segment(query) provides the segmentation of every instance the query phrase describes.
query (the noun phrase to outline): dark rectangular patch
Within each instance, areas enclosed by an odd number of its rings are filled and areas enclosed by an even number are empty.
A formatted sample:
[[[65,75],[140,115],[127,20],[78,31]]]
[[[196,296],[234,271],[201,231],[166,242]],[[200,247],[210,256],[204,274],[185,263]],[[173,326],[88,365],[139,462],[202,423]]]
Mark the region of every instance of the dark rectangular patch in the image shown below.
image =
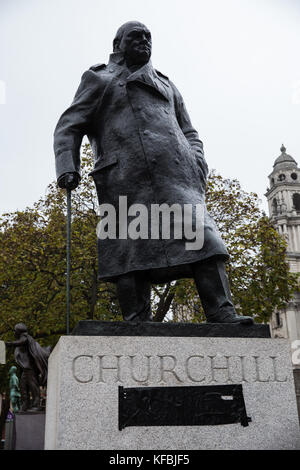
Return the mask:
[[[176,323],[168,322],[164,323],[158,322],[143,322],[123,321],[117,322],[90,320],[81,320],[75,327],[71,334],[77,336],[137,336],[142,337],[146,336],[157,337],[219,337],[232,338],[271,338],[270,331],[270,326],[265,324],[260,324],[246,325],[238,323],[201,323],[197,324],[191,323]]]
[[[247,417],[242,387],[241,383],[231,385],[195,386],[161,387],[143,387],[129,388],[119,387],[119,431],[129,426],[190,426],[231,424],[240,422],[242,426],[247,426],[251,419]]]

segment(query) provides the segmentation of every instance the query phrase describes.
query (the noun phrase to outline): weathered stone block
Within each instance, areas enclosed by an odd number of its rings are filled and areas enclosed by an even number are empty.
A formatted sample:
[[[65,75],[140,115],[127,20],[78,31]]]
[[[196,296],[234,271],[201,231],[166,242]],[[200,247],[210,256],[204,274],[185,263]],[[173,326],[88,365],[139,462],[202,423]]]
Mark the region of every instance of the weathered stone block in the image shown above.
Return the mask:
[[[116,336],[114,331],[114,336],[77,336],[61,337],[49,360],[45,449],[173,449],[300,449],[300,440],[295,391],[287,340],[264,338],[186,337],[156,336]],[[239,423],[229,424],[185,426],[129,426],[119,431],[119,387],[162,387],[219,385],[242,384],[247,415],[253,420],[245,428]]]
[[[21,412],[16,414],[15,419],[15,429],[16,435],[15,450],[44,450],[45,424],[45,412]]]

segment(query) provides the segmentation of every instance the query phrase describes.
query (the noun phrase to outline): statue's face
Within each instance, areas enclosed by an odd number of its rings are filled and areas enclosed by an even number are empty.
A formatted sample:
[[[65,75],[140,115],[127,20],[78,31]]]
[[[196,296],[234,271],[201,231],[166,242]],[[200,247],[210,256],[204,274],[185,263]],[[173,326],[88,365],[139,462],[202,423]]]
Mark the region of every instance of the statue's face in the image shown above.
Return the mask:
[[[124,53],[125,59],[129,61],[131,64],[142,65],[148,62],[150,58],[151,54],[151,50],[152,44],[150,31],[145,27],[141,27],[135,26],[123,35],[122,39],[120,43],[119,48]]]

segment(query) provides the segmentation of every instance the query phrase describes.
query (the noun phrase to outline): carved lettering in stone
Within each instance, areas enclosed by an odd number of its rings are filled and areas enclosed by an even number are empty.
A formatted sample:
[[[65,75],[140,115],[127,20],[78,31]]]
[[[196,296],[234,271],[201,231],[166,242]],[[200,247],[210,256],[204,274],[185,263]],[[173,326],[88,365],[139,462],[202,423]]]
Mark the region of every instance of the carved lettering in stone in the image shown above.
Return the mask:
[[[229,365],[229,360],[230,356],[221,356],[218,355],[214,356],[207,356],[210,358],[211,378],[211,382],[217,383],[232,382],[230,374]],[[220,374],[216,374],[217,371],[227,371],[223,374],[221,379]],[[220,360],[226,364],[222,365],[217,365],[217,362],[220,362]],[[218,378],[215,377],[218,375]]]
[[[143,358],[138,358],[135,356],[129,356],[130,362],[130,366],[131,376],[132,380],[133,380],[138,383],[143,383],[150,380],[150,360],[151,356],[144,356],[146,360],[145,361],[141,360]],[[139,367],[138,366],[139,363],[141,370],[146,369],[145,376],[143,377],[138,378],[136,372],[135,374],[135,370]],[[145,365],[145,367],[143,367],[143,362]]]
[[[249,382],[246,377],[246,366],[245,362],[246,360],[246,356],[237,356],[240,358],[241,372],[241,381],[245,382]]]
[[[73,359],[72,366],[72,370],[73,376],[76,381],[80,383],[88,383],[92,381],[93,379],[93,356],[89,355],[79,355]]]
[[[121,375],[120,360],[122,357],[122,355],[98,355],[99,363],[99,377],[97,383],[118,382],[123,382],[120,375]],[[104,375],[110,380],[105,380]]]
[[[162,383],[171,385],[175,383],[209,383],[220,384],[244,382],[250,383],[257,382],[287,382],[287,374],[281,371],[278,364],[279,356],[262,356],[254,355],[248,356],[208,355],[196,354],[177,358],[173,355],[119,355],[105,354],[95,356],[89,355],[80,355],[74,358],[72,364],[73,378],[80,383],[89,383],[93,381],[104,384],[131,382],[141,384],[150,382],[154,384]]]
[[[189,379],[193,382],[203,382],[205,379],[205,375],[201,375],[201,369],[203,369],[203,364],[200,363],[205,359],[204,356],[200,355],[194,355],[192,356],[191,356],[186,359],[185,368],[186,373],[188,378]],[[194,375],[196,375],[194,371],[195,369],[198,371],[197,376]],[[200,370],[200,375],[199,373]]]
[[[262,358],[258,357],[260,356],[253,356],[253,358],[255,362],[256,378],[255,382],[269,382],[276,381],[275,375],[274,364],[271,358],[272,357]],[[268,361],[268,365],[267,363],[266,361]]]
[[[270,356],[270,359],[271,357],[274,373],[274,381],[277,382],[286,382],[288,378],[287,375],[283,376],[285,377],[280,379],[280,378],[278,374],[277,359],[279,358],[276,356]]]
[[[183,381],[174,370],[177,364],[177,360],[175,356],[171,355],[159,355],[160,361],[160,381],[166,383],[168,382],[166,381],[165,380],[165,374],[167,373],[173,375],[175,379],[179,382],[183,383]]]

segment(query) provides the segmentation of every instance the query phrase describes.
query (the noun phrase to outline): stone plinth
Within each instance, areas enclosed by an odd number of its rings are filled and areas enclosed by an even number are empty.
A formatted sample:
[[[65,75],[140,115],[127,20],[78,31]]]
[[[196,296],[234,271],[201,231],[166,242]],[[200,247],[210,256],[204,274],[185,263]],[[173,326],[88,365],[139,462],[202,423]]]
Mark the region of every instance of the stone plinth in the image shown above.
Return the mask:
[[[15,414],[15,450],[44,450],[45,426],[45,412],[20,412]]]
[[[5,343],[4,341],[0,341],[0,364],[5,364],[6,360],[6,356],[5,351],[6,353],[5,347]]]
[[[168,450],[213,449],[300,449],[300,440],[295,391],[288,343],[286,340],[269,338],[269,331],[260,329],[260,337],[255,338],[254,327],[239,327],[234,330],[237,337],[225,337],[219,334],[219,325],[215,329],[217,337],[213,337],[214,325],[207,325],[209,336],[204,335],[205,325],[192,325],[193,332],[186,330],[190,336],[185,336],[185,327],[178,325],[179,336],[175,333],[176,326],[128,324],[121,327],[123,334],[118,335],[118,323],[98,324],[98,335],[90,337],[89,325],[85,325],[85,335],[61,337],[49,359],[45,449],[92,449],[143,450],[147,449]],[[119,429],[120,390],[139,387],[188,387],[186,396],[192,395],[192,387],[241,384],[247,416],[252,419],[246,427],[240,423],[211,425],[135,426],[128,424],[123,430]],[[167,405],[156,402],[156,414],[163,416]],[[230,335],[230,328],[226,327],[226,335]],[[209,412],[216,412],[212,404]],[[176,401],[171,406],[181,406]],[[152,336],[147,335],[152,327]],[[199,405],[195,413],[201,411]],[[144,407],[145,401],[138,405]],[[82,330],[82,326],[73,332]]]

